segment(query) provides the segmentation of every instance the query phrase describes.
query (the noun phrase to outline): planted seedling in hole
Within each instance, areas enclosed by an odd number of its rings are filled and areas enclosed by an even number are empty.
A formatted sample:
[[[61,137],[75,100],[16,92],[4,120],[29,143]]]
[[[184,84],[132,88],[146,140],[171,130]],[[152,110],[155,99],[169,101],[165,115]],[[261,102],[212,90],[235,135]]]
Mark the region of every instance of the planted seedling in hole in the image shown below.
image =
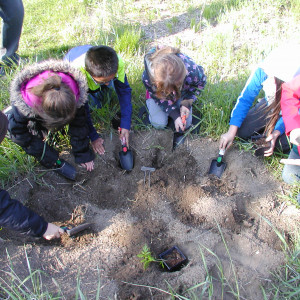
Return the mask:
[[[152,254],[149,247],[145,244],[142,250],[137,256],[137,257],[141,258],[141,261],[144,265],[144,270],[146,270],[151,262],[156,262],[160,263],[160,265],[164,268],[163,260],[161,259],[156,259]]]

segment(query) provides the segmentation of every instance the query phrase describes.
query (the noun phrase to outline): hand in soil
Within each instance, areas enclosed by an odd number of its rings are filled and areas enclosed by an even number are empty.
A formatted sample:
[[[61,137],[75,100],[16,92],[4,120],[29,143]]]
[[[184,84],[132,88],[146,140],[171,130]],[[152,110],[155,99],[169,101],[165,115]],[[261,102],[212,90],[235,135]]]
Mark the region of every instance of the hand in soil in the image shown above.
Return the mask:
[[[48,226],[46,231],[43,236],[45,239],[50,240],[57,238],[61,238],[60,237],[64,232],[65,231],[61,228],[51,223],[48,223]]]

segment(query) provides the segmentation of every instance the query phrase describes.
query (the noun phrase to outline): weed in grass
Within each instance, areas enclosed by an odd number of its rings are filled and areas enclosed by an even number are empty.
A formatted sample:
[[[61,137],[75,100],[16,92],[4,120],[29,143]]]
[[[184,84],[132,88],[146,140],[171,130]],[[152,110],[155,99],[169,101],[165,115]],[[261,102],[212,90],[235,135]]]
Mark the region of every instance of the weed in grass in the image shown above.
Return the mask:
[[[1,144],[0,149],[0,179],[3,186],[8,180],[12,178],[16,178],[18,175],[32,173],[35,165],[35,161],[33,157],[26,155],[24,151],[18,145],[14,143],[9,139],[5,138]]]
[[[192,18],[190,22],[190,28],[196,33],[200,31],[201,29],[201,22],[197,22],[195,18]]]
[[[164,269],[164,265],[163,260],[159,259],[156,259],[152,254],[150,250],[150,249],[146,243],[143,247],[142,251],[136,256],[140,258],[141,258],[141,262],[143,263],[144,270],[146,270],[149,266],[151,262],[158,262]]]
[[[26,278],[21,278],[15,271],[13,268],[13,263],[11,257],[7,251],[7,256],[9,263],[9,265],[5,270],[3,265],[0,270],[1,275],[0,278],[0,299],[23,300],[32,299],[55,300],[66,299],[60,286],[54,278],[52,278],[52,282],[58,290],[55,294],[48,291],[48,289],[45,284],[44,280],[47,276],[47,274],[40,270],[33,270],[31,266],[30,261],[26,249],[24,249],[28,273],[29,274]],[[77,284],[75,288],[75,299],[89,299],[82,290],[81,286],[80,269],[79,269],[77,277]],[[101,288],[100,271],[97,266],[98,277],[98,281],[95,297],[94,299],[98,300],[102,298],[100,294]]]
[[[28,272],[30,274],[25,278],[21,278],[14,270],[12,261],[10,256],[7,252],[7,256],[10,264],[8,270],[1,270],[3,274],[0,278],[0,298],[3,299],[19,300],[22,299],[40,299],[51,300],[62,299],[62,295],[60,293],[55,295],[51,294],[43,284],[43,278],[45,275],[45,273],[39,270],[32,270],[29,259],[25,249],[25,254]]]
[[[169,23],[166,23],[166,27],[167,27],[169,33],[172,33],[173,29],[173,24],[171,22],[167,22]]]
[[[127,25],[121,25],[123,26],[118,26],[113,28],[113,30],[115,37],[114,47],[113,47],[117,53],[124,53],[128,55],[133,56],[139,51],[140,44],[140,40],[142,35],[142,33],[141,29],[135,26]]]

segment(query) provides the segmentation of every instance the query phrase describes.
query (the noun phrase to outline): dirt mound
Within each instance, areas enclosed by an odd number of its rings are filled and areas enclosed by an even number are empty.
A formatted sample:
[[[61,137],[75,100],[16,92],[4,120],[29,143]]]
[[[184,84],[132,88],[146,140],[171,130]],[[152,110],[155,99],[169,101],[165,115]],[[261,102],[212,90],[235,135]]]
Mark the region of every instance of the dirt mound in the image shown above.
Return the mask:
[[[93,227],[71,238],[66,235],[60,241],[48,242],[38,239],[27,238],[5,230],[0,231],[1,242],[0,261],[2,266],[7,265],[6,248],[13,257],[14,270],[21,275],[27,275],[23,241],[33,268],[44,270],[49,276],[45,278],[44,285],[50,284],[48,289],[55,292],[51,279],[57,280],[67,300],[74,296],[77,274],[80,269],[81,289],[92,299],[95,293],[100,276],[102,298],[133,299],[167,299],[167,295],[144,285],[169,290],[168,283],[178,292],[204,281],[208,271],[216,280],[220,275],[220,264],[231,286],[235,286],[233,273],[237,276],[241,295],[247,299],[261,299],[259,286],[269,277],[269,273],[283,261],[280,242],[273,230],[261,217],[267,218],[281,231],[291,235],[299,219],[299,212],[293,207],[282,210],[276,195],[280,190],[280,184],[266,172],[262,159],[233,148],[224,155],[227,167],[221,179],[208,174],[211,160],[217,156],[218,144],[208,139],[190,137],[176,151],[172,151],[172,131],[146,130],[131,134],[131,148],[134,153],[134,169],[130,172],[124,172],[119,165],[120,142],[115,134],[105,137],[106,155],[96,158],[96,169],[90,174],[79,168],[76,182],[69,182],[53,172],[47,172],[37,184],[28,178],[9,191],[17,197],[21,194],[27,205],[50,221],[71,227],[86,222],[93,222]],[[188,258],[188,264],[178,272],[168,273],[154,262],[146,271],[137,256],[146,243],[155,256],[177,244]],[[142,166],[152,167],[156,170],[150,176],[141,171]],[[226,299],[232,299],[228,292]],[[200,287],[194,293],[200,293]],[[283,216],[288,212],[288,218]]]

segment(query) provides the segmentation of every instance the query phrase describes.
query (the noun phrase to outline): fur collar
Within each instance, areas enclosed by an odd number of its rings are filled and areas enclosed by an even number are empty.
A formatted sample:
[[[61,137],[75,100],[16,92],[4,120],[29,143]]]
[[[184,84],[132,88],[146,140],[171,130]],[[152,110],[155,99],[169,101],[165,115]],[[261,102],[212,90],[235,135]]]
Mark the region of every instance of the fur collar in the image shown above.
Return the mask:
[[[87,93],[88,89],[86,79],[84,75],[79,69],[75,68],[68,62],[61,60],[48,60],[41,62],[26,66],[23,70],[18,73],[11,83],[10,88],[10,99],[11,105],[16,106],[20,112],[26,116],[33,116],[34,114],[31,107],[27,105],[23,99],[21,92],[21,87],[23,82],[27,81],[44,71],[49,70],[56,72],[62,72],[67,73],[72,75],[75,80],[78,84],[80,92],[80,96],[77,105],[79,108],[87,102]]]

